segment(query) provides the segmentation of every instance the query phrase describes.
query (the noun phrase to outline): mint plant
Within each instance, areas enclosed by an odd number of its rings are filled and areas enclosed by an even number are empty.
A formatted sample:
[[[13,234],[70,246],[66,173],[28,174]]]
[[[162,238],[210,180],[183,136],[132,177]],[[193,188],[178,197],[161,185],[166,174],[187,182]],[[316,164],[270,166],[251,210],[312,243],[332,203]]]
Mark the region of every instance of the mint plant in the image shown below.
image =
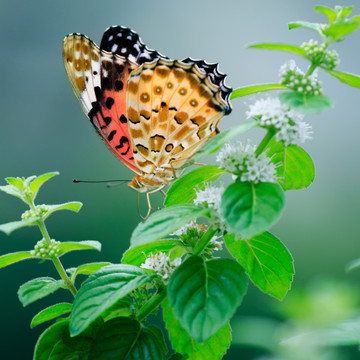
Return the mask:
[[[91,249],[100,250],[101,244],[95,241],[61,242],[51,238],[44,223],[52,213],[62,210],[79,211],[82,203],[72,202],[56,205],[36,205],[34,201],[40,187],[58,173],[51,173],[25,178],[6,178],[8,185],[1,186],[0,190],[19,198],[29,206],[21,220],[1,225],[0,230],[8,234],[22,227],[37,226],[42,236],[33,249],[0,256],[0,268],[27,259],[52,261],[59,274],[59,279],[44,277],[31,280],[21,286],[18,293],[20,301],[25,306],[62,288],[74,294],[74,303],[59,303],[45,309],[33,317],[32,326],[56,319],[41,335],[35,347],[34,359],[203,359],[216,360],[221,359],[231,344],[231,329],[229,323],[246,293],[249,279],[262,291],[282,301],[290,288],[294,274],[293,258],[283,243],[268,231],[280,218],[285,206],[285,191],[306,188],[314,181],[315,170],[311,158],[300,145],[312,136],[311,126],[304,121],[306,114],[323,112],[333,106],[333,100],[325,95],[317,73],[319,68],[348,85],[360,88],[360,76],[334,70],[339,64],[339,54],[329,47],[357,29],[360,23],[360,16],[350,17],[353,8],[338,6],[334,9],[318,6],[314,9],[326,15],[328,23],[322,24],[300,21],[289,23],[289,29],[304,27],[310,29],[320,36],[321,42],[310,40],[299,46],[290,44],[264,43],[252,44],[250,48],[284,51],[301,56],[310,62],[306,70],[300,69],[292,59],[281,67],[278,82],[243,87],[232,91],[232,99],[266,91],[281,90],[280,95],[257,100],[246,113],[247,121],[219,134],[204,145],[201,149],[184,167],[194,164],[208,155],[216,153],[216,165],[205,165],[189,171],[173,182],[166,194],[163,209],[155,212],[137,226],[131,236],[129,249],[124,253],[120,264],[92,263],[65,270],[59,258],[70,251]],[[233,138],[257,127],[264,129],[266,133],[259,145],[228,142]],[[160,306],[172,349],[167,349],[162,330],[150,323],[148,316],[157,312]],[[79,289],[75,289],[75,279],[81,274],[88,276]],[[221,247],[226,247],[232,258],[217,256]]]

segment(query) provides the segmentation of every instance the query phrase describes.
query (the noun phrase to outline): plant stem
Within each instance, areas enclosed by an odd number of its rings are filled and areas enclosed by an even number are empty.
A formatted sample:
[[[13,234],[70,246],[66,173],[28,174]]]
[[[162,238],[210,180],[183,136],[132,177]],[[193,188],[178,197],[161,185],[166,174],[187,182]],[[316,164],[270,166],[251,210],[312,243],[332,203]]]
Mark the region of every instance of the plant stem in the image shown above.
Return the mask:
[[[217,230],[214,230],[211,225],[194,248],[193,253],[193,255],[200,255],[201,253],[205,248],[208,244],[212,237],[216,234]]]
[[[313,63],[312,63],[308,69],[305,75],[305,77],[308,77],[309,76],[314,72],[318,65]]]
[[[165,299],[167,296],[166,289],[165,287],[161,289],[153,297],[138,310],[136,314],[136,318],[138,321],[142,321],[144,319],[158,307]]]
[[[258,146],[255,152],[256,157],[258,157],[265,149],[275,134],[275,132],[269,130],[265,135],[264,137]]]
[[[75,298],[77,291],[73,283],[69,278],[60,260],[56,257],[51,259],[58,273],[63,280],[66,286]],[[45,225],[44,221],[42,219],[38,221],[38,225],[41,232],[45,240],[49,245],[51,244],[51,240],[49,234]]]

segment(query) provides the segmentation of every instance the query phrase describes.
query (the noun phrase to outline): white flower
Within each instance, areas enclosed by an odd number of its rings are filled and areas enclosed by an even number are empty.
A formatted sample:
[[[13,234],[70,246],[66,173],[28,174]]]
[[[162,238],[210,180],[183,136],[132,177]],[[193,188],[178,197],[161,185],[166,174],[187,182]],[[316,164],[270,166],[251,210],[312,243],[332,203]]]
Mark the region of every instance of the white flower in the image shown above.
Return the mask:
[[[204,190],[196,190],[196,196],[193,202],[196,205],[204,206],[213,209],[210,216],[209,223],[220,230],[225,231],[226,229],[225,221],[222,214],[221,205],[221,201],[222,195],[226,189],[222,186],[218,186],[206,184]]]
[[[254,104],[249,106],[249,111],[247,111],[247,118],[256,118],[262,127],[271,127],[275,129],[276,133],[275,137],[277,141],[283,141],[285,146],[292,144],[298,145],[308,139],[311,139],[311,126],[303,121],[304,115],[290,108],[281,102],[279,98],[269,98],[257,100]],[[314,76],[318,76],[315,73]]]
[[[292,72],[297,75],[304,75],[304,73],[296,64],[295,60],[292,59],[287,62],[280,67],[279,74],[280,79],[285,76],[286,76],[288,72]]]
[[[214,247],[213,251],[221,251],[223,248],[222,243],[223,245],[223,241],[217,241],[217,240],[222,237],[214,236],[215,237],[211,238],[210,242]]]
[[[174,235],[179,237],[187,233],[189,229],[195,228],[197,225],[195,220],[194,220],[180,228],[176,231],[170,234],[170,235]]]
[[[268,158],[264,152],[257,157],[255,153],[256,148],[248,144],[244,145],[240,142],[237,146],[226,144],[219,153],[216,159],[220,163],[220,167],[238,176],[242,182],[249,181],[254,183],[263,182],[277,182],[276,172],[276,168],[274,164],[270,163],[270,158]]]
[[[180,265],[182,260],[181,257],[175,258],[172,262],[169,256],[161,251],[155,254],[150,253],[150,255],[146,259],[144,263],[139,266],[146,269],[153,270],[160,276],[165,280],[169,279],[173,271]]]

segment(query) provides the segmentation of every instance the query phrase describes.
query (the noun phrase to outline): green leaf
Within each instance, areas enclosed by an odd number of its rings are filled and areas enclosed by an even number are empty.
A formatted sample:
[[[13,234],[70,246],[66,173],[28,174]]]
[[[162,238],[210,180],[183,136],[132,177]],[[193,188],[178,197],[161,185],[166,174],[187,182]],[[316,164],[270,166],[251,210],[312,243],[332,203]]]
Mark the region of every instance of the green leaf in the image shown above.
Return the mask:
[[[356,259],[352,261],[348,264],[347,263],[346,270],[348,272],[358,268],[359,266],[360,268],[360,258]]]
[[[72,305],[71,303],[59,303],[45,309],[41,311],[36,315],[33,318],[31,322],[31,328],[33,328],[38,325],[44,323],[44,322],[52,320],[71,311]]]
[[[59,172],[55,171],[57,172],[51,172],[43,174],[35,178],[30,184],[30,189],[34,194],[33,198],[34,200],[36,196],[38,192],[38,191],[43,184],[54,176],[59,175]]]
[[[169,302],[175,315],[186,332],[198,342],[203,343],[222,328],[234,314],[236,309],[240,304],[247,288],[247,278],[242,267],[234,261],[229,259],[214,259],[205,262],[200,256],[192,256],[177,268],[170,278],[168,289]]]
[[[355,31],[359,26],[359,22],[350,20],[351,21],[345,22],[335,23],[327,27],[323,30],[324,35],[328,36],[329,37],[334,41],[338,41],[342,39],[342,38]]]
[[[19,178],[9,177],[5,178],[5,179],[9,185],[10,185],[17,188],[18,190],[22,190],[23,188],[23,180]]]
[[[322,13],[327,16],[328,19],[330,24],[332,24],[335,20],[337,15],[335,11],[332,9],[328,7],[324,6],[316,6],[315,5],[314,10]]]
[[[326,68],[321,66],[322,69],[332,76],[344,83],[353,87],[360,88],[360,78],[358,75],[332,70]]]
[[[156,253],[154,252],[159,251],[167,253],[174,249],[178,248],[182,249],[184,245],[181,240],[170,239],[168,240],[162,240],[130,248],[124,254],[121,261],[124,264],[128,264],[132,265],[139,266],[144,263],[147,256],[151,253]]]
[[[9,235],[14,231],[23,227],[37,225],[37,221],[41,218],[33,218],[31,219],[19,221],[10,222],[5,224],[1,224],[0,227],[0,231],[4,232],[5,234]]]
[[[166,207],[177,204],[192,203],[192,202],[196,195],[196,190],[200,189],[203,190],[206,182],[207,183],[213,182],[220,177],[219,176],[225,172],[224,170],[215,165],[205,165],[207,166],[202,166],[191,171],[181,177],[174,182],[172,184],[168,192],[164,203]]]
[[[64,283],[63,280],[56,280],[50,277],[39,277],[41,278],[36,278],[29,281],[20,286],[18,291],[18,295],[19,299],[23,306],[26,306],[33,302],[34,302],[51,294],[60,288],[61,288]]]
[[[19,198],[22,200],[23,200],[23,195],[21,191],[16,187],[12,185],[7,185],[3,186],[0,186],[0,191],[2,191],[8,194]],[[14,178],[6,178],[8,179],[12,179]],[[18,180],[19,179],[14,179],[16,180]]]
[[[231,254],[243,267],[253,283],[266,293],[275,297],[280,300],[282,300],[290,288],[293,279],[294,271],[293,260],[291,255],[287,249],[276,237],[269,233],[265,232],[248,240],[235,240],[235,234],[227,235],[224,236],[225,242],[228,249]]]
[[[258,234],[263,232],[275,223],[279,218],[284,208],[285,200],[283,191],[279,185],[274,183],[262,183],[254,184],[250,182],[235,182],[226,189],[222,197],[221,206],[225,220],[233,231],[245,238],[250,238]]]
[[[247,96],[252,94],[274,90],[285,90],[289,89],[284,85],[280,84],[259,84],[261,85],[256,85],[248,86],[236,89],[232,92],[230,98],[231,100],[240,97]]]
[[[137,321],[131,318],[125,317],[119,317],[106,322],[100,329],[96,338],[96,342],[92,348],[90,353],[89,360],[107,360],[111,359],[124,360],[146,359],[147,360],[165,360],[164,343],[160,341],[158,336],[153,327],[146,327],[142,325]]]
[[[164,319],[171,343],[174,350],[183,355],[189,360],[219,360],[223,357],[230,345],[231,341],[231,329],[229,323],[225,325],[218,331],[204,342],[202,344],[190,337],[180,324],[180,323],[176,318],[169,304],[168,299],[162,303]]]
[[[92,240],[85,240],[87,241],[71,242],[61,242],[59,245],[60,252],[59,256],[72,251],[83,250],[94,250],[101,251],[101,246],[102,246],[100,242]]]
[[[267,156],[271,157],[271,163],[277,164],[276,169],[280,184],[284,190],[291,190],[307,188],[313,182],[315,175],[315,168],[311,157],[302,148],[295,145],[284,146],[283,142],[278,142],[272,141],[268,150]]]
[[[70,334],[74,336],[81,333],[107,309],[111,307],[114,303],[138,287],[150,282],[154,279],[155,275],[149,275],[139,268],[134,266],[121,264],[119,265],[113,265],[105,266],[95,273],[89,276],[83,283],[75,299],[70,319]]]
[[[132,234],[131,241],[131,247],[153,242],[165,237],[196,218],[203,216],[208,213],[209,210],[201,207],[190,204],[179,204],[161,210],[154,213],[146,220],[137,226]]]
[[[279,95],[280,100],[285,104],[291,107],[304,114],[313,113],[319,113],[329,109],[333,106],[333,100],[327,96],[321,95],[303,96],[305,95],[295,92],[284,92]]]
[[[44,216],[43,215],[43,219],[45,219],[51,215],[53,213],[57,211],[64,210],[69,210],[74,212],[78,212],[81,208],[82,207],[82,203],[77,201],[72,201],[74,202],[69,202],[61,204],[53,205],[47,205],[48,210]]]
[[[11,253],[0,256],[0,268],[3,268],[9,265],[28,259],[36,258],[35,256],[31,255],[30,251],[21,251],[23,252],[19,252]]]
[[[72,282],[74,282],[78,274],[85,275],[90,275],[97,271],[103,267],[110,265],[112,263],[106,262],[98,262],[96,263],[91,263],[83,264],[76,268],[72,268],[65,270],[70,273],[71,273],[71,278]]]
[[[204,144],[201,148],[186,165],[190,165],[200,160],[204,157],[213,153],[217,151],[226,143],[231,139],[236,136],[241,134],[257,126],[258,124],[255,120],[248,121],[224,131],[214,137]]]
[[[270,50],[281,51],[293,53],[305,57],[305,52],[301,47],[294,45],[290,44],[276,43],[258,43],[254,44],[251,44],[246,47],[250,48],[261,49]]]
[[[316,31],[318,33],[321,35],[322,35],[322,30],[325,26],[324,24],[316,23],[312,23],[304,21],[296,21],[294,22],[288,23],[288,26],[289,30],[296,28],[302,27],[305,28]]]

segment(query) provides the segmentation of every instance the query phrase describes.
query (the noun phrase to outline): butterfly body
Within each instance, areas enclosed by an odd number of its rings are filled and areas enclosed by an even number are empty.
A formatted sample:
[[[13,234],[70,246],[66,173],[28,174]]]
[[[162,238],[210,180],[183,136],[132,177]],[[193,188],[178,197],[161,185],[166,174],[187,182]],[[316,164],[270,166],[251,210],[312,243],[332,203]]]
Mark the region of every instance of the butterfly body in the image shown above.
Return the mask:
[[[63,50],[65,66],[71,85],[85,112],[98,133],[112,152],[126,165],[137,174],[128,185],[139,192],[153,191],[161,188],[172,181],[180,169],[200,148],[203,144],[217,133],[219,120],[232,110],[228,100],[231,90],[224,83],[225,75],[218,72],[216,64],[209,64],[201,60],[193,60],[189,58],[179,61],[171,60],[157,52],[146,47],[135,32],[123,27],[111,27],[105,32],[100,49],[84,35],[72,34],[65,38]]]

